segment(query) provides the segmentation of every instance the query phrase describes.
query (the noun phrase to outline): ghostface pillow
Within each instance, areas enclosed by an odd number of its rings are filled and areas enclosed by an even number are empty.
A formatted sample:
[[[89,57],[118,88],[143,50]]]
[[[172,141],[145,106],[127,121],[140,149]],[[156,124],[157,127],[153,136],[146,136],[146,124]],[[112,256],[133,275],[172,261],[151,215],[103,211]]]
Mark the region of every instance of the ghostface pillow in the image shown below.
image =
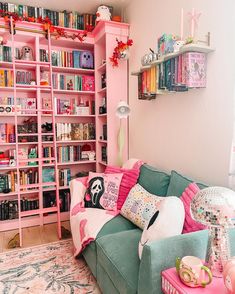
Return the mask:
[[[181,234],[183,227],[185,215],[184,207],[182,201],[178,197],[172,196],[168,196],[163,199],[160,203],[158,208],[153,215],[144,229],[139,244],[139,258],[141,259],[143,247],[148,242],[166,238],[177,235]]]
[[[95,208],[99,208],[103,209],[117,211],[117,203],[119,192],[120,184],[122,179],[123,173],[111,174],[96,173],[90,172],[87,184],[87,188],[84,199],[85,207]]]

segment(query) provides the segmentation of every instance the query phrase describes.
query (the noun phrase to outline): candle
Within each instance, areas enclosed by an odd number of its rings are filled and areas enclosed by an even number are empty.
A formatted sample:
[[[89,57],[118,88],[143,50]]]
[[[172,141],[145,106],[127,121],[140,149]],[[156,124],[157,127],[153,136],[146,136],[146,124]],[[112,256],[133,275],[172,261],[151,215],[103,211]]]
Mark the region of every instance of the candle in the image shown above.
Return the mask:
[[[191,37],[194,38],[195,24],[195,8],[192,9],[191,22]]]
[[[183,40],[183,36],[184,22],[184,10],[185,9],[181,8],[181,24],[180,35],[180,39]]]

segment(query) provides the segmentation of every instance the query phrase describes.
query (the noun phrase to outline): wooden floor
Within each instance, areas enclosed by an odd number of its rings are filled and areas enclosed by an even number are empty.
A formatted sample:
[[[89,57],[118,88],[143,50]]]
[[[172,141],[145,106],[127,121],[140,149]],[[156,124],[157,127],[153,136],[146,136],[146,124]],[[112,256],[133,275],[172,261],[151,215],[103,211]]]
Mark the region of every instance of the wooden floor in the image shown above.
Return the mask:
[[[38,226],[34,227],[26,228],[23,229],[23,248],[47,243],[54,242],[59,240],[57,234],[57,228],[56,223],[52,224],[48,224],[42,227]],[[9,240],[13,238],[18,232],[18,230],[11,230],[13,231],[1,232],[0,233],[0,253],[5,251],[12,250],[16,250],[14,249],[8,249],[7,246]],[[62,222],[61,225],[66,228],[70,230],[70,225],[68,221],[66,222]]]

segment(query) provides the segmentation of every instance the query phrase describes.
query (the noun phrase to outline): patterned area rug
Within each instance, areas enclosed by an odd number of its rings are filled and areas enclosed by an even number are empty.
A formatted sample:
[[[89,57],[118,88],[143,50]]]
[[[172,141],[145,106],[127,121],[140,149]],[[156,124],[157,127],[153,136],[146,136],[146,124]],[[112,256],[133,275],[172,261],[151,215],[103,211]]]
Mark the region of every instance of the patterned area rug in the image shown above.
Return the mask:
[[[0,254],[0,293],[5,294],[27,294],[31,293],[36,294],[58,294],[62,293],[71,294],[79,293],[83,294],[87,293],[97,294],[101,293],[91,272],[83,259],[84,258],[74,259],[72,252],[72,240],[66,240],[57,242],[3,253]]]

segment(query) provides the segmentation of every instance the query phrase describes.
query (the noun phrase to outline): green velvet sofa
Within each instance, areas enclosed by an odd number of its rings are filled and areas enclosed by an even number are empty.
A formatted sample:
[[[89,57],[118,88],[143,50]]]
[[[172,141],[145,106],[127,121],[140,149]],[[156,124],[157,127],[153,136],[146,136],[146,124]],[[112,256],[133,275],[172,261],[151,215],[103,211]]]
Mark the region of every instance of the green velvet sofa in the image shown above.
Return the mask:
[[[93,274],[96,278],[101,290],[105,294],[117,294],[115,293],[128,294],[136,293],[143,294],[161,294],[161,273],[163,270],[174,266],[176,257],[182,257],[186,255],[193,255],[201,258],[205,258],[208,236],[207,230],[176,236],[152,242],[144,246],[141,262],[139,259],[138,252],[138,243],[141,237],[142,231],[129,221],[120,215],[107,223],[98,234],[97,239],[93,242],[84,250],[83,255]],[[147,190],[151,193],[161,196],[169,196],[173,195],[179,197],[191,181],[174,171],[169,175],[154,168],[144,164],[141,168],[140,176],[138,182]],[[235,241],[235,232],[231,231],[231,238]],[[235,255],[235,243],[233,241],[232,254]],[[207,186],[197,183],[202,188]]]

